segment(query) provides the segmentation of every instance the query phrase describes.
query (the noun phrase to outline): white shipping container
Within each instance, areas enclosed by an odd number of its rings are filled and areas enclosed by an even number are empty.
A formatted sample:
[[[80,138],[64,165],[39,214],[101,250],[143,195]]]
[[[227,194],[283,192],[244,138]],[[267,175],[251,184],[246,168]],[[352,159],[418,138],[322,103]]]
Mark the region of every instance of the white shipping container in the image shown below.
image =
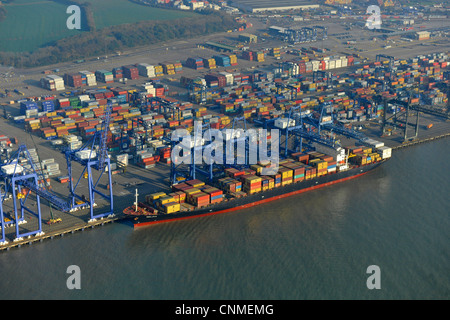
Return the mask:
[[[379,153],[382,158],[383,159],[390,158],[392,154],[392,148],[384,146],[377,148],[377,152]]]
[[[82,150],[75,153],[75,156],[82,160],[93,159],[96,157],[96,152],[93,150]]]
[[[2,172],[5,174],[9,175],[14,174],[18,174],[22,173],[24,169],[21,165],[17,164],[11,164],[9,165],[5,165],[1,167]]]

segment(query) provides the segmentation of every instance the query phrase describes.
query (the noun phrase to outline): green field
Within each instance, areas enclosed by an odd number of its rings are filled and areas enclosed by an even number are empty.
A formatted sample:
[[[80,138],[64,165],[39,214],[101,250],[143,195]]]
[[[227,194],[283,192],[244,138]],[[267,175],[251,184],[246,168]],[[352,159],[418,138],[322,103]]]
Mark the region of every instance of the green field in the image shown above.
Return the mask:
[[[144,6],[125,0],[86,0],[86,2],[90,2],[94,13],[94,18],[97,30],[109,26],[148,20],[169,20],[195,16],[195,13],[161,9]]]
[[[7,13],[6,19],[0,22],[0,51],[9,51],[14,52],[31,51],[49,42],[73,35],[79,34],[79,30],[69,30],[66,26],[66,21],[69,16],[66,12],[66,6],[52,1],[32,0],[17,0],[13,3],[5,6]]]
[[[6,18],[0,22],[0,51],[9,52],[16,52],[33,51],[51,42],[70,36],[80,34],[81,31],[67,29],[66,22],[69,16],[66,12],[66,5],[49,0],[15,0],[12,4],[4,4],[7,11]],[[90,2],[92,7],[96,28],[99,29],[110,26],[136,22],[147,20],[163,20],[178,19],[184,17],[196,15],[191,12],[185,12],[155,8],[139,5],[126,0],[86,0],[86,2]]]

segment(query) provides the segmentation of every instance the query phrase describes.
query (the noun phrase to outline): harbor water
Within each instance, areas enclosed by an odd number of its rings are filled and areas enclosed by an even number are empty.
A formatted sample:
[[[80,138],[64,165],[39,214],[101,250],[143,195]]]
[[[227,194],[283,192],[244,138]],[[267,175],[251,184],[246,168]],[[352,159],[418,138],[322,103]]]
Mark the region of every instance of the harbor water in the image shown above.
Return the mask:
[[[248,209],[220,215],[166,223],[133,230],[132,226],[121,223],[114,223],[0,253],[0,299],[260,299],[450,299],[450,204],[449,200],[450,188],[450,139],[445,139],[395,151],[391,161],[360,178]],[[71,275],[66,269],[73,265],[79,266],[81,289],[68,289],[67,280]],[[380,289],[368,289],[367,280],[371,275],[366,269],[374,264],[379,267]]]

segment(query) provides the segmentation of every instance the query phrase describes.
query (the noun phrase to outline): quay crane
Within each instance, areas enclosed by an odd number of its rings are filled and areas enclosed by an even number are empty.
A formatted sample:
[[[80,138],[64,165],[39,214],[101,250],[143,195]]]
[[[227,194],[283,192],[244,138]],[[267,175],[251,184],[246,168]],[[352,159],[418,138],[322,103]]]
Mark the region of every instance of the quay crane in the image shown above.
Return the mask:
[[[112,104],[108,103],[101,125],[101,130],[97,131],[90,140],[78,149],[74,150],[66,149],[65,153],[69,176],[70,204],[71,210],[88,207],[90,210],[90,221],[94,221],[98,218],[113,215],[113,195],[110,162],[107,150],[107,141],[112,108]],[[99,195],[109,203],[109,209],[106,213],[94,214],[95,199],[95,195]],[[89,199],[82,195],[77,194],[77,189],[82,177],[87,177],[88,183]],[[103,193],[99,188],[99,181],[106,172],[107,174],[109,189],[109,194]],[[84,167],[81,174],[74,184],[72,162],[77,162]],[[99,174],[98,180],[94,180],[94,168]]]

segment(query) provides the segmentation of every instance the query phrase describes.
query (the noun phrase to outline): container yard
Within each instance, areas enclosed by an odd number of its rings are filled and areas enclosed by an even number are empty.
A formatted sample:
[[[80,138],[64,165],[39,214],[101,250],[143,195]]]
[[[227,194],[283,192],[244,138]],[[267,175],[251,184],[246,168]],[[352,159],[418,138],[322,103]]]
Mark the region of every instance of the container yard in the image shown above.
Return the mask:
[[[344,165],[343,154],[308,149],[321,130],[323,142],[337,146],[352,146],[344,150],[353,156],[347,160],[352,166],[365,166],[390,157],[390,150],[447,137],[450,132],[448,124],[448,103],[449,59],[447,50],[428,48],[421,55],[406,53],[407,49],[396,47],[386,51],[372,50],[363,56],[338,47],[328,51],[302,44],[290,47],[277,40],[258,34],[258,41],[249,41],[248,48],[239,45],[238,36],[234,44],[214,43],[214,49],[193,48],[192,43],[172,43],[148,59],[148,53],[117,57],[107,62],[84,63],[39,75],[25,96],[1,99],[4,106],[0,142],[6,146],[2,160],[11,156],[24,144],[29,156],[24,153],[19,157],[20,166],[3,166],[5,176],[23,169],[37,174],[37,185],[46,191],[26,185],[18,189],[14,199],[10,188],[3,205],[5,236],[0,249],[6,249],[123,219],[122,211],[132,205],[136,187],[139,191],[139,208],[171,214],[209,208],[213,205],[224,205],[226,199],[241,199],[279,188],[288,188],[312,179],[324,179],[339,172],[339,166]],[[235,127],[235,119],[243,119],[250,128],[275,128],[281,131],[280,151],[285,161],[274,176],[260,175],[263,166],[256,163],[243,168],[224,168],[219,176],[217,169],[213,169],[214,184],[204,172],[194,179],[173,175],[170,138],[174,129],[186,129],[192,133],[195,120],[210,128],[223,130]],[[103,149],[109,156],[103,178],[97,186],[90,186],[90,176],[98,175],[99,170],[91,170],[86,161],[95,155],[99,159]],[[114,217],[110,211],[111,198],[100,196],[89,200],[90,189],[107,196],[111,189],[114,194]],[[15,216],[13,202],[25,200],[31,203],[24,212]],[[71,185],[82,188],[79,198],[72,198]],[[294,133],[301,129],[306,131],[301,145]],[[89,138],[102,137],[94,146],[85,146]],[[417,41],[434,40],[421,34]],[[66,204],[78,210],[61,211]],[[68,168],[68,154],[74,165]],[[177,46],[187,50],[171,50]],[[371,138],[363,143],[362,136]],[[327,39],[325,47],[334,39]]]

